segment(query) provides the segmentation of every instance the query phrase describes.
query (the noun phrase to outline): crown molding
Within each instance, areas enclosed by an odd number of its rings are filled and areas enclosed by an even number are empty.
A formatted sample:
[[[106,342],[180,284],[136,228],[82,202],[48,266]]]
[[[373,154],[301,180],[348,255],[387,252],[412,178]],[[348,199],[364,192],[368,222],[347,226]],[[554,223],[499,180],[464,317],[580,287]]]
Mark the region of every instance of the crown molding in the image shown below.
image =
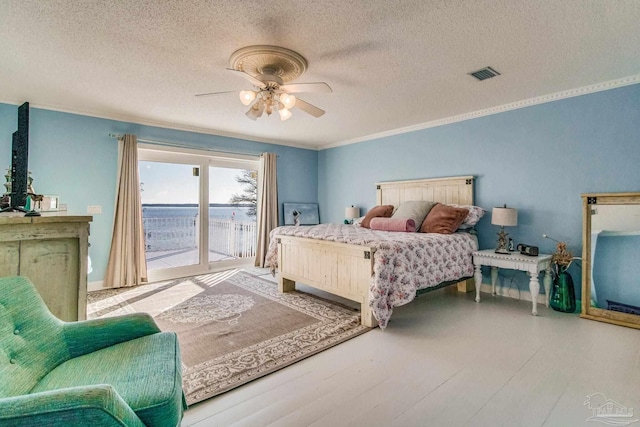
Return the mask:
[[[622,78],[523,100],[511,103],[418,124],[328,144],[310,146],[284,140],[259,137],[192,126],[166,122],[149,120],[138,117],[115,114],[106,114],[87,111],[67,109],[57,106],[30,103],[30,107],[48,110],[141,125],[218,136],[289,147],[317,151],[344,146],[402,134],[464,121],[536,105],[574,97],[640,83],[640,74]],[[18,105],[25,101],[0,99],[0,103]]]
[[[116,114],[102,113],[98,113],[91,111],[70,109],[58,106],[34,103],[30,101],[30,108],[34,108],[102,119],[117,121],[139,125],[156,127],[165,129],[197,133],[202,134],[225,137],[263,143],[317,151],[319,148],[316,146],[307,146],[284,140],[259,137],[194,126],[144,119],[139,117]],[[20,105],[25,101],[16,100],[0,99],[0,103],[15,105]]]
[[[419,124],[342,141],[330,144],[324,145],[318,148],[321,150],[373,140],[440,126],[505,112],[531,106],[584,95],[630,85],[640,83],[640,74],[618,79],[559,92],[519,101],[485,109],[444,118]]]

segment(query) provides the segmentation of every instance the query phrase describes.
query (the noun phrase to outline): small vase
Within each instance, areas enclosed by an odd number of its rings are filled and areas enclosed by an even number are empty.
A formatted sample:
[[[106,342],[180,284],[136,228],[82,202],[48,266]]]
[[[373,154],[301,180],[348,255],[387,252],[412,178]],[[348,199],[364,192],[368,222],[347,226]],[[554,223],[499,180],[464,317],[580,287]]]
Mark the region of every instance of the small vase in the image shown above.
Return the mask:
[[[549,301],[550,306],[556,311],[568,313],[573,313],[576,309],[576,304],[574,286],[572,276],[566,271],[566,267],[562,266],[558,266],[558,273],[554,278]]]

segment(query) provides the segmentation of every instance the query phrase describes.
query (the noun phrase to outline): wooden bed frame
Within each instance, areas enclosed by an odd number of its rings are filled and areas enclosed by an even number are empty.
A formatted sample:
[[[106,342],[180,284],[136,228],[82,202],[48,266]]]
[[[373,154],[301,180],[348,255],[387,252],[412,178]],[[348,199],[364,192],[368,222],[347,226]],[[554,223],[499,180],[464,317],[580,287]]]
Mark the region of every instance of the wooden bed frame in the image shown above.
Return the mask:
[[[325,241],[316,239],[287,236],[277,236],[278,253],[279,291],[285,292],[294,290],[296,281],[361,304],[361,324],[373,328],[378,325],[369,306],[369,287],[372,279],[375,248],[365,246]],[[404,201],[425,200],[455,204],[474,205],[473,176],[454,177],[377,183],[377,205],[392,205],[397,206]],[[472,278],[457,283],[459,291],[469,292],[474,290]]]

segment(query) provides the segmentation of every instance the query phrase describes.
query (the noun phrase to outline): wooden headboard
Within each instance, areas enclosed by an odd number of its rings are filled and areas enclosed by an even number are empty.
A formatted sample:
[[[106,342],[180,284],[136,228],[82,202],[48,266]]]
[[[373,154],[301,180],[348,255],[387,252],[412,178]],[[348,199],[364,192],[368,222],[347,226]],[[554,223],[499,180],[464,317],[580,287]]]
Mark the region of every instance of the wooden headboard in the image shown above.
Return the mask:
[[[414,180],[383,182],[376,184],[377,192],[377,205],[392,205],[397,208],[399,204],[405,201],[425,200],[451,204],[470,205],[474,205],[474,176],[460,176],[456,177],[436,178]]]

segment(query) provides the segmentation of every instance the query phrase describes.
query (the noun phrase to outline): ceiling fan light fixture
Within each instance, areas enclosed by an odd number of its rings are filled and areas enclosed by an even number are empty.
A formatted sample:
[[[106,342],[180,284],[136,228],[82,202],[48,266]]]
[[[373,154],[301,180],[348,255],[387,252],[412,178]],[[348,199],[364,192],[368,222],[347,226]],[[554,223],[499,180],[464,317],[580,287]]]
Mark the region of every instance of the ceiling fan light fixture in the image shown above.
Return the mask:
[[[256,96],[256,92],[249,90],[242,90],[244,91],[240,91],[239,98],[240,96],[240,100],[243,105],[249,105],[255,100]]]
[[[272,113],[274,108],[272,99],[270,97],[265,100],[265,111],[268,116],[270,116]]]
[[[255,121],[257,118],[261,117],[264,111],[264,107],[265,107],[264,103],[262,100],[258,100],[258,102],[254,103],[248,111],[247,110],[246,116],[251,119]]]
[[[292,116],[291,109],[295,108],[317,118],[325,114],[325,111],[291,94],[294,93],[332,93],[330,86],[324,82],[300,83],[290,83],[305,72],[307,68],[307,61],[301,55],[289,49],[268,45],[256,45],[239,49],[231,55],[227,70],[253,84],[253,90],[231,91],[196,94],[198,97],[236,92],[242,104],[249,107],[245,114],[249,119],[256,120],[265,113],[269,116],[277,110],[282,121],[287,120]]]
[[[292,115],[291,111],[289,109],[285,108],[281,108],[278,110],[281,120],[281,121],[285,121],[289,119]]]
[[[287,93],[282,93],[279,95],[279,99],[286,109],[290,109],[294,106],[296,101],[296,97]]]

